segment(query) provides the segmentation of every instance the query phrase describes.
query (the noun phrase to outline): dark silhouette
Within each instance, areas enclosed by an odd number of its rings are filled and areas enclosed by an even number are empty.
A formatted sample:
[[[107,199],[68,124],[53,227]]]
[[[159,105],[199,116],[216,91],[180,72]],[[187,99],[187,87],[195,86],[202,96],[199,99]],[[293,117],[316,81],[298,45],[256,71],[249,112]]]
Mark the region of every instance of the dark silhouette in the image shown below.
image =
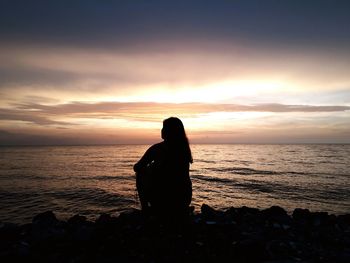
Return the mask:
[[[136,183],[142,210],[146,212],[150,212],[162,216],[184,216],[188,215],[190,205],[192,196],[192,185],[189,174],[189,169],[190,165],[193,161],[191,151],[184,127],[180,119],[173,117],[163,120],[163,127],[161,131],[161,136],[164,141],[153,145],[147,150],[143,156],[134,166],[134,170],[136,173]]]

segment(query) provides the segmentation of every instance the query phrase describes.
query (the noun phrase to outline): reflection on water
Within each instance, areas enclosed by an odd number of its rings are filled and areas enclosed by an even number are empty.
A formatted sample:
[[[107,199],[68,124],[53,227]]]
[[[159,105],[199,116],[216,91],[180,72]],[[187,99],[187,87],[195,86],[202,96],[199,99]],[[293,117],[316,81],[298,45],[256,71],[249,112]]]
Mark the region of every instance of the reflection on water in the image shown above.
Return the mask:
[[[320,210],[338,214],[350,212],[350,145],[192,145],[194,164],[190,167],[194,193],[192,202],[198,210],[203,202],[218,208],[244,205],[262,208],[274,205],[280,205],[291,211],[297,207],[308,208],[315,211]],[[0,220],[7,221],[25,222],[40,211],[52,210],[62,218],[78,213],[93,219],[100,213],[118,213],[131,207],[138,207],[132,166],[141,156],[148,146],[140,145],[120,145],[116,146],[81,146],[39,147],[0,147]]]

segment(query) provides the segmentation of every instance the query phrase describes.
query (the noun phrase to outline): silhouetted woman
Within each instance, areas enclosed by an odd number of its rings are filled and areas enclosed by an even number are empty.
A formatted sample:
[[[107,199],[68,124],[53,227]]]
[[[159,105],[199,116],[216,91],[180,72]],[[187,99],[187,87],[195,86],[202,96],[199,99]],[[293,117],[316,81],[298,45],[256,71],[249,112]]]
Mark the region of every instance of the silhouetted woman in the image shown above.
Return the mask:
[[[172,117],[163,121],[163,127],[161,131],[161,136],[164,141],[156,144],[150,147],[143,156],[134,166],[134,170],[136,173],[136,182],[142,209],[144,211],[150,211],[160,215],[187,215],[192,196],[192,184],[189,175],[189,169],[190,165],[193,161],[191,151],[184,127],[180,119]]]

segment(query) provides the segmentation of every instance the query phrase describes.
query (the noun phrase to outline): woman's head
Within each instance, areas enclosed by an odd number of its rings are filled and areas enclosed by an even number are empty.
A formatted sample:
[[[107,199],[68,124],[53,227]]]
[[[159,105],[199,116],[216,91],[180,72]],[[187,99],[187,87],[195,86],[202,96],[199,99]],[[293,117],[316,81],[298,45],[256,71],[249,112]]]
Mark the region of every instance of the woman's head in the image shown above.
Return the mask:
[[[182,121],[178,118],[174,117],[170,117],[170,118],[164,120],[163,123],[163,127],[161,133],[161,135],[165,142],[167,142],[171,144],[173,144],[184,150],[184,154],[188,157],[189,162],[192,162],[192,158],[191,151],[189,145],[189,144]]]
[[[174,117],[170,117],[170,118],[164,120],[163,123],[162,134],[161,134],[163,139],[166,141],[182,141],[186,136],[185,130],[182,121],[178,118]]]

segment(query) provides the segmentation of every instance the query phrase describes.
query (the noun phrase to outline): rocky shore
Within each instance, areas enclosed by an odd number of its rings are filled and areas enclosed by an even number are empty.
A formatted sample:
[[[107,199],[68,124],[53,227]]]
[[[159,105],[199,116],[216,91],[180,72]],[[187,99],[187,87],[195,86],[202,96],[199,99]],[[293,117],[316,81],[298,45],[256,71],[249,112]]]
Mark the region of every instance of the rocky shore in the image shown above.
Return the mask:
[[[59,221],[51,211],[36,215],[30,224],[20,225],[5,223],[0,223],[0,254],[1,262],[114,262],[345,262],[350,262],[350,215],[332,215],[322,212],[311,212],[305,209],[295,209],[291,216],[283,208],[275,206],[264,210],[245,207],[228,209],[224,211],[215,210],[207,205],[203,205],[200,213],[191,215],[189,219],[184,222],[165,222],[154,217],[144,215],[140,210],[132,210],[115,217],[103,214],[94,222],[88,221],[85,217],[76,215],[65,221]]]

